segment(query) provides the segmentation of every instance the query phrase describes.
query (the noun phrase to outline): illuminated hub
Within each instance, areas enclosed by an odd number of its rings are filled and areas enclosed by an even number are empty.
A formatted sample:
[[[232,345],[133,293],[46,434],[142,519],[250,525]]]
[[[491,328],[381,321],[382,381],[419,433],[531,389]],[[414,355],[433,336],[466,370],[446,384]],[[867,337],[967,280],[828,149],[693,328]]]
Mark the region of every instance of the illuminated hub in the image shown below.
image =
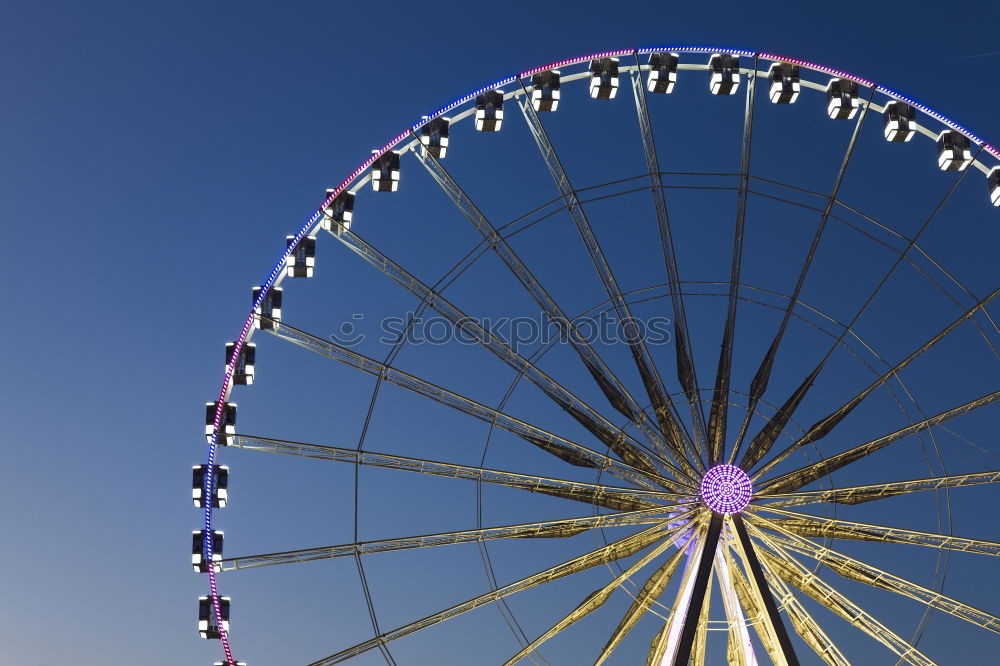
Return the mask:
[[[738,467],[726,464],[721,464],[709,469],[701,480],[700,489],[701,498],[712,511],[723,514],[732,514],[739,513],[749,505],[752,494],[752,483],[745,471]]]

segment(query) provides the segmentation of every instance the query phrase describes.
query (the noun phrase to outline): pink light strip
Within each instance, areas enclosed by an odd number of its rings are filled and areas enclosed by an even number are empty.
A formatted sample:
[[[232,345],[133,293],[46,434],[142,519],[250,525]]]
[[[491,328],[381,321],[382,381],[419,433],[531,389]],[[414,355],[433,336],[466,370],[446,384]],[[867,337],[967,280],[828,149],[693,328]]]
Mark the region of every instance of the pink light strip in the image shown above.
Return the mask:
[[[874,87],[881,93],[909,104],[965,135],[1000,160],[1000,151],[953,121],[914,100],[862,78],[831,68],[806,61],[746,50],[697,46],[664,46],[608,51],[560,61],[528,70],[517,75],[508,77],[463,96],[423,119],[395,137],[370,156],[341,183],[326,199],[320,208],[313,213],[288,245],[262,286],[234,346],[232,358],[227,367],[217,403],[212,436],[209,443],[208,462],[209,473],[205,475],[204,492],[205,501],[204,526],[210,535],[212,528],[212,510],[211,503],[214,481],[211,471],[215,463],[218,445],[217,438],[225,403],[231,389],[233,374],[254,320],[254,312],[263,302],[285,264],[286,259],[321,217],[323,208],[327,206],[380,158],[407,138],[411,131],[418,129],[428,122],[475,98],[479,94],[511,83],[539,72],[608,57],[617,57],[640,53],[645,54],[659,51],[691,53],[725,53],[747,57],[758,56],[766,59],[796,64],[832,75],[852,80],[869,87]],[[228,665],[235,666],[227,631],[223,631],[219,597],[214,567],[209,566],[208,573],[213,607]],[[214,540],[206,539],[206,559],[211,562]]]
[[[760,53],[759,57],[769,60],[779,61],[802,66],[819,71],[841,78],[845,78],[866,86],[870,88],[876,87],[876,84],[868,80],[842,71],[806,61],[765,53]]]
[[[519,77],[524,78],[537,73],[557,68],[609,57],[618,57],[635,53],[635,49],[625,49],[623,50],[609,51],[560,61],[539,67],[534,68],[521,73]]]

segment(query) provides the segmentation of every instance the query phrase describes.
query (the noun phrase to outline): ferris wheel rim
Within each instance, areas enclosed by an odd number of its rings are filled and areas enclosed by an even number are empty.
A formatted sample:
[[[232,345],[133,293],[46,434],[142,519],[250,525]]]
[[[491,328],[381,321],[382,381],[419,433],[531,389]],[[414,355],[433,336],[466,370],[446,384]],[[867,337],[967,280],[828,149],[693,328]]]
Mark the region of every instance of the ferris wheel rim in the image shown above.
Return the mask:
[[[985,172],[978,158],[984,151],[1000,161],[1000,150],[956,122],[914,99],[865,78],[822,65],[769,53],[742,49],[669,45],[608,51],[557,61],[506,77],[463,96],[425,116],[375,151],[338,186],[330,192],[322,205],[314,211],[291,239],[267,278],[261,283],[260,291],[233,346],[232,358],[227,364],[215,411],[211,435],[208,443],[207,466],[210,471],[215,463],[218,447],[218,435],[227,400],[233,387],[233,376],[242,351],[252,336],[256,310],[260,307],[271,289],[279,285],[284,277],[282,269],[298,243],[315,229],[323,216],[323,209],[359,179],[378,159],[404,142],[414,144],[417,140],[414,133],[427,123],[475,99],[478,94],[520,81],[536,73],[604,58],[645,55],[656,52],[673,52],[691,54],[724,54],[753,57],[755,61],[753,73],[757,76],[756,63],[758,58],[778,63],[789,63],[814,71],[850,80],[870,88],[873,96],[876,92],[906,104],[961,134],[980,148],[971,162]],[[220,600],[214,567],[208,566],[211,606],[218,624],[222,628]],[[211,501],[205,503],[203,526],[207,534],[212,534],[213,510]],[[227,631],[221,631],[221,639],[228,666],[235,666]],[[205,475],[203,490],[206,498],[211,497],[214,480],[210,473]],[[212,539],[206,539],[206,554],[210,562],[212,554]],[[522,91],[527,92],[522,81]]]

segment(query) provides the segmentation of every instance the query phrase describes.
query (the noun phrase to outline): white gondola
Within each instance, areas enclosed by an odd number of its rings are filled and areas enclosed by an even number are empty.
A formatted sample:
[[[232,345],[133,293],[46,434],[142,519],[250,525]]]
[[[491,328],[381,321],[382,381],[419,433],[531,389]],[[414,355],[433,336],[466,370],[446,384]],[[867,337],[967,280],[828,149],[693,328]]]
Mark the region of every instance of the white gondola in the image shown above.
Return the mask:
[[[740,83],[739,62],[739,56],[728,54],[712,54],[709,61],[710,78],[709,83],[710,91],[716,95],[731,95],[736,93]]]
[[[427,117],[424,117],[425,122],[421,128],[420,138],[422,153],[425,157],[429,154],[439,159],[445,159],[449,140],[449,133],[450,119],[446,117],[440,117],[428,120]]]
[[[294,249],[286,258],[286,276],[296,278],[309,278],[313,277],[315,264],[316,236],[307,236],[302,238]],[[292,246],[295,236],[286,236],[286,248]]]
[[[497,89],[476,96],[475,104],[475,130],[480,131],[496,132],[501,130],[503,118],[503,90]]]
[[[790,104],[796,101],[800,92],[800,85],[799,66],[788,63],[773,63],[770,67],[768,73],[768,80],[770,81],[769,96],[771,102],[777,104]]]
[[[216,661],[218,662],[214,662],[213,666],[228,666],[227,662]],[[236,666],[247,666],[245,662],[239,661],[235,661]]]
[[[915,130],[915,111],[913,107],[903,102],[894,100],[887,104],[883,113],[884,123],[884,133],[886,140],[893,142],[904,142],[912,140]]]
[[[254,314],[257,315],[254,320],[254,328],[264,330],[272,330],[277,328],[277,322],[281,320],[282,288],[278,287],[272,287],[259,305],[256,305],[262,288],[258,286],[252,289],[252,305],[254,305]]]
[[[372,189],[379,192],[396,192],[398,188],[400,176],[400,156],[399,152],[390,150],[385,153],[375,160],[372,166],[371,179]],[[378,154],[378,150],[372,151],[374,155]]]
[[[201,530],[192,532],[192,565],[195,572],[205,573],[209,570],[205,558],[205,551],[207,530]],[[216,572],[221,571],[221,563],[224,539],[224,532],[217,530],[213,530],[211,539],[212,545],[212,557],[213,567]]]
[[[972,163],[972,154],[969,139],[961,133],[955,130],[945,130],[940,133],[937,138],[938,164],[940,169],[947,171],[963,171]]]
[[[335,232],[340,228],[350,230],[353,214],[355,195],[348,191],[343,191],[328,204],[324,205],[323,210],[324,216],[321,222],[321,226],[324,230]],[[329,198],[335,190],[327,188],[325,200]]]
[[[229,467],[222,465],[213,465],[213,482],[211,504],[212,508],[224,508],[228,502],[228,489]],[[195,507],[204,508],[204,481],[208,469],[207,465],[193,466],[192,479],[192,497]]]
[[[256,348],[255,343],[250,342],[244,344],[239,358],[234,368],[232,378],[233,384],[238,385],[252,385],[254,380]],[[231,342],[226,344],[226,364],[225,368],[228,369],[235,347],[235,343]]]
[[[198,628],[201,637],[207,639],[220,639],[223,631],[228,633],[231,602],[229,597],[219,597],[219,613],[222,621],[220,627],[217,621],[211,598],[206,596],[199,597]]]
[[[1000,167],[994,167],[990,172],[987,179],[989,192],[992,205],[1000,207]]]
[[[649,70],[647,78],[647,90],[652,93],[661,94],[668,94],[672,92],[677,79],[677,69],[679,54],[674,52],[655,52],[650,54],[648,60]]]
[[[858,84],[852,80],[841,78],[830,79],[826,89],[827,99],[827,113],[831,119],[853,119],[857,113],[860,106],[858,98]]]
[[[223,409],[217,441],[219,445],[226,446],[231,445],[233,435],[235,435],[235,427],[237,411],[237,403],[226,402]],[[210,444],[214,430],[217,402],[207,402],[206,407],[205,429],[206,439]]]
[[[559,70],[549,70],[532,75],[532,93],[531,97],[533,109],[537,112],[553,112],[557,110],[560,99],[560,84],[561,80]]]
[[[612,99],[616,96],[619,85],[619,77],[618,58],[609,58],[591,60],[589,68],[590,73],[589,90],[591,98],[598,99]]]

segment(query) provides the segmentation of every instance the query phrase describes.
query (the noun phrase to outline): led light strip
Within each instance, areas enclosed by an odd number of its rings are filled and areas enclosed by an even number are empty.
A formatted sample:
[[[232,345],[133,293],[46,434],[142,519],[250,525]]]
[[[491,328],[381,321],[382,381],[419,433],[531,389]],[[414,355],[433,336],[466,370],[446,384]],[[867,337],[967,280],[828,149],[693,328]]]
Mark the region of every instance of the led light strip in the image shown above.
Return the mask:
[[[322,216],[322,211],[354,181],[386,153],[428,122],[474,99],[481,94],[543,71],[604,58],[658,52],[701,53],[719,53],[791,63],[839,77],[850,79],[900,101],[904,102],[960,132],[999,160],[1000,151],[957,123],[906,96],[862,78],[831,68],[806,61],[783,57],[767,53],[727,48],[672,45],[608,51],[559,61],[509,76],[461,97],[428,116],[401,133],[375,152],[356,169],[328,196],[321,207],[312,214],[280,256],[277,263],[261,287],[234,347],[217,403],[212,434],[208,449],[208,470],[204,482],[204,528],[208,534],[212,533],[212,495],[214,483],[212,471],[217,453],[217,437],[234,371],[253,325],[255,312],[263,303],[296,246],[314,227]],[[215,568],[209,565],[208,572],[212,603],[228,666],[235,666],[227,632],[223,631]],[[211,563],[214,547],[213,539],[205,539],[206,560]]]
[[[843,78],[847,78],[870,88],[874,88],[879,92],[899,101],[904,102],[941,122],[964,135],[978,145],[983,145],[984,149],[995,157],[1000,159],[1000,150],[987,143],[981,138],[962,126],[941,114],[914,100],[893,90],[862,78],[850,74],[845,72],[806,61],[789,58],[767,53],[759,53],[759,57],[771,60],[795,64]]]

